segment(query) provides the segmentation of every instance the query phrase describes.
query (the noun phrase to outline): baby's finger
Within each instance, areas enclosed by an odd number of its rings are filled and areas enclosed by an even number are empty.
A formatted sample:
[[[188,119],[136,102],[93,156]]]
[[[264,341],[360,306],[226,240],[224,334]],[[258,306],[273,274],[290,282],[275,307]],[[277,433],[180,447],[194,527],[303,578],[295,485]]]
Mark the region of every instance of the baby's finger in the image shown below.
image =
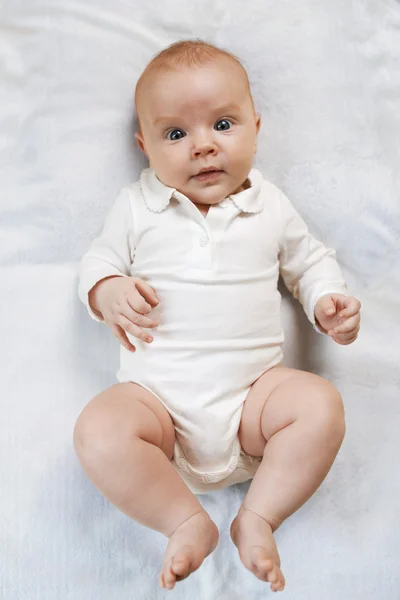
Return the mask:
[[[142,297],[152,306],[155,306],[160,302],[154,290],[148,283],[141,279],[134,279],[135,284],[136,288]]]
[[[150,313],[152,309],[157,303],[155,300],[152,300],[153,305],[145,300],[143,296],[137,288],[135,288],[127,294],[126,299],[128,305],[135,311],[139,313],[144,315]]]
[[[149,343],[153,341],[153,337],[149,334],[141,329],[141,328],[130,321],[121,315],[119,319],[118,323],[126,332],[135,337]]]
[[[350,298],[346,298],[345,304],[345,308],[341,310],[339,314],[339,318],[347,318],[355,315],[360,311],[361,305],[360,301],[357,299],[353,297],[348,297]]]
[[[150,313],[152,309],[152,306],[144,300],[144,299],[137,290],[133,290],[133,295],[126,297],[126,302],[134,311],[143,315]]]
[[[121,310],[121,314],[125,317],[130,321],[140,327],[148,328],[152,328],[157,327],[159,323],[155,320],[140,313],[136,312],[129,302],[129,299],[127,299],[127,303],[125,307]]]
[[[117,325],[112,325],[111,328],[114,334],[123,346],[132,352],[135,352],[136,350],[135,346],[132,345],[128,339],[125,333],[121,327]]]
[[[356,330],[350,333],[344,334],[339,334],[332,336],[332,339],[337,343],[341,345],[347,345],[353,342],[357,339],[359,329]]]
[[[339,325],[335,326],[332,332],[334,335],[338,334],[349,333],[356,329],[359,324],[360,320],[359,316],[358,314],[354,316],[349,318],[345,321]]]

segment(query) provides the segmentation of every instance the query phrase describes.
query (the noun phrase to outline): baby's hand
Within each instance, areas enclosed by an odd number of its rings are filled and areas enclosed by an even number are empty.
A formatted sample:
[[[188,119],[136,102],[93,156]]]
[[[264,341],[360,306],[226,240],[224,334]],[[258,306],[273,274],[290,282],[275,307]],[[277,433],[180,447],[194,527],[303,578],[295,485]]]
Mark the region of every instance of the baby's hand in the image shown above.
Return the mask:
[[[320,298],[316,304],[314,312],[316,320],[322,329],[336,342],[342,345],[347,345],[353,342],[357,338],[360,327],[360,312],[361,304],[358,299],[340,294],[329,294]]]
[[[130,342],[125,332],[146,342],[150,343],[154,338],[141,328],[153,328],[157,326],[158,322],[146,316],[159,301],[154,291],[148,283],[138,277],[128,277],[115,276],[99,281],[89,293],[89,303],[94,312],[99,312],[106,324],[110,326],[113,332],[123,346],[133,352],[137,349]]]

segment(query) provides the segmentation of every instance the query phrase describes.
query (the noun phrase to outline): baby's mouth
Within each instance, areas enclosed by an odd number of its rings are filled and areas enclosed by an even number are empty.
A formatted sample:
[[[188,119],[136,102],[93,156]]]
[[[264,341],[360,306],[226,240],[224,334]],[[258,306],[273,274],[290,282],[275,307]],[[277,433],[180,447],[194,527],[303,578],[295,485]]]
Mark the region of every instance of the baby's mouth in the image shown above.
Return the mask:
[[[223,170],[209,169],[211,170],[203,171],[201,172],[194,176],[193,176],[196,180],[200,181],[204,181],[217,180],[224,172]]]

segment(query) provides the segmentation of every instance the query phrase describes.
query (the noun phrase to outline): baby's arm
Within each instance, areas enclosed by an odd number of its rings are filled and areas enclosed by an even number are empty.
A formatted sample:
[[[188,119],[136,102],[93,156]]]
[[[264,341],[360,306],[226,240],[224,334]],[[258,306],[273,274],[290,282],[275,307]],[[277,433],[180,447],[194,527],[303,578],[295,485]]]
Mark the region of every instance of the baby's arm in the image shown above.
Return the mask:
[[[128,188],[123,188],[107,215],[100,235],[93,240],[88,250],[82,258],[79,267],[79,284],[78,293],[81,300],[87,307],[90,315],[96,320],[102,320],[102,316],[92,310],[89,301],[89,293],[97,283],[106,278],[113,276],[126,277],[130,275],[134,244],[133,235],[133,221]]]
[[[300,301],[309,319],[319,331],[326,333],[331,327],[325,328],[328,321],[334,326],[339,325],[339,312],[343,312],[345,308],[354,316],[353,305],[358,304],[359,311],[360,302],[354,298],[347,296],[347,288],[340,268],[336,260],[336,255],[334,250],[325,246],[310,234],[304,221],[284,194],[280,195],[282,225],[279,256],[280,266],[280,272],[285,284],[294,297]],[[329,308],[334,309],[334,313],[324,315],[324,311]],[[323,322],[316,316],[316,311]],[[332,336],[335,341],[342,342]]]
[[[147,315],[158,302],[156,294],[149,284],[140,278],[130,276],[134,252],[133,219],[128,188],[123,188],[105,220],[101,234],[92,242],[89,249],[81,260],[79,272],[79,297],[86,306],[91,316],[96,320],[105,322],[124,346],[131,351],[136,350],[127,337],[125,332],[150,343],[153,338],[141,328],[154,328],[159,324]]]

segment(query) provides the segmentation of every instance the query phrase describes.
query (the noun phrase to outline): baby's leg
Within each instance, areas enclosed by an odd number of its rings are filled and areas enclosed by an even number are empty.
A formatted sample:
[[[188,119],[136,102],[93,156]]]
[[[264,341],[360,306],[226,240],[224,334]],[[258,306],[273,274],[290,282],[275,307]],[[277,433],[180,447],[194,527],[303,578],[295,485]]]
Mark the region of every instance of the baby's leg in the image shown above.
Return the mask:
[[[344,413],[341,397],[333,385],[316,375],[282,367],[277,367],[265,373],[252,387],[245,402],[239,432],[239,436],[243,449],[252,456],[264,456],[240,510],[231,527],[232,539],[237,546],[243,563],[261,579],[270,582],[273,592],[284,588],[284,578],[280,570],[280,560],[272,533],[291,515],[303,505],[319,487],[329,472],[343,440],[345,430]]]
[[[74,445],[81,464],[87,475],[102,493],[108,499],[123,512],[138,522],[162,533],[169,538],[160,579],[160,586],[172,589],[177,581],[186,577],[200,566],[203,561],[214,549],[218,540],[218,531],[215,525],[175,470],[170,461],[173,455],[175,436],[172,420],[165,408],[157,398],[145,389],[133,383],[122,383],[105,390],[89,402],[77,420],[74,433]]]

